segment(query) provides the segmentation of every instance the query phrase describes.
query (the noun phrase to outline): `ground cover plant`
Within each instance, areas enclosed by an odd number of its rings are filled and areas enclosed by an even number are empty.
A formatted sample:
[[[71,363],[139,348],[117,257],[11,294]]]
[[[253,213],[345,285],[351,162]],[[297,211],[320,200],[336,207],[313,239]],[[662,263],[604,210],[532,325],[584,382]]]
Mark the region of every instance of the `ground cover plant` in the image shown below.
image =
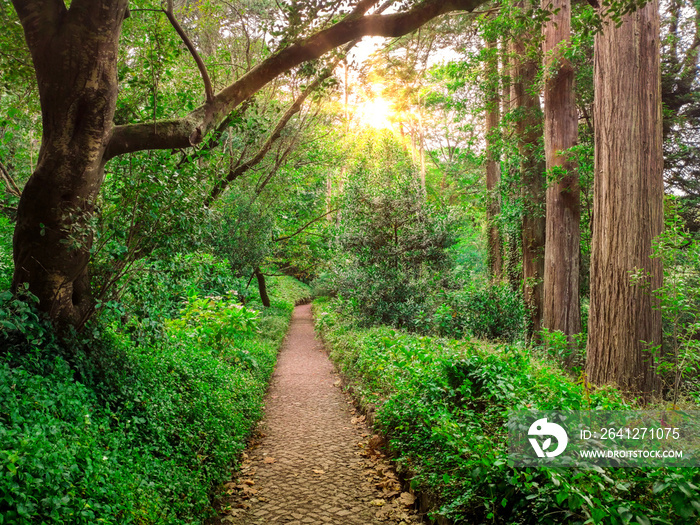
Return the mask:
[[[362,329],[354,320],[338,312],[338,304],[322,298],[313,303],[318,330],[330,350],[330,356],[348,380],[360,403],[375,414],[377,427],[389,437],[389,445],[414,489],[429,494],[436,503],[436,515],[448,517],[456,524],[497,523],[591,523],[602,524],[697,523],[700,507],[697,493],[700,477],[697,469],[641,469],[592,467],[588,469],[534,468],[515,469],[507,464],[506,421],[509,409],[566,410],[611,410],[631,407],[613,388],[594,389],[569,377],[567,373],[541,355],[534,355],[522,345],[495,344],[475,339],[447,339],[418,335],[384,326]]]
[[[67,348],[30,304],[2,294],[0,377],[0,453],[4,467],[0,476],[0,523],[196,523],[212,514],[211,498],[218,484],[228,479],[254,423],[261,417],[263,396],[295,302],[308,296],[308,288],[288,277],[270,279],[272,307],[264,310],[253,300],[243,307],[235,296],[219,296],[190,277],[190,295],[179,306],[180,312],[159,326],[144,316],[145,327],[120,330],[118,317],[91,328],[97,332],[78,336]],[[143,337],[142,333],[158,331],[161,337]]]

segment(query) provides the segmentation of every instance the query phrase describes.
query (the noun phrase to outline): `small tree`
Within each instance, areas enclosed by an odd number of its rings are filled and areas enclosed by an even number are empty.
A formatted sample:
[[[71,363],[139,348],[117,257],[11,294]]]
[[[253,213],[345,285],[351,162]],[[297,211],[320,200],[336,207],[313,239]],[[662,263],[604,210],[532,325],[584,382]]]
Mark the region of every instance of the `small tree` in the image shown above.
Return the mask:
[[[365,320],[374,323],[386,323],[401,326],[411,325],[422,306],[429,289],[438,285],[448,260],[445,249],[453,244],[450,216],[439,212],[427,204],[409,154],[396,137],[387,132],[378,137],[365,136],[355,154],[355,165],[349,170],[337,238],[337,250],[333,268],[337,288],[356,306]]]

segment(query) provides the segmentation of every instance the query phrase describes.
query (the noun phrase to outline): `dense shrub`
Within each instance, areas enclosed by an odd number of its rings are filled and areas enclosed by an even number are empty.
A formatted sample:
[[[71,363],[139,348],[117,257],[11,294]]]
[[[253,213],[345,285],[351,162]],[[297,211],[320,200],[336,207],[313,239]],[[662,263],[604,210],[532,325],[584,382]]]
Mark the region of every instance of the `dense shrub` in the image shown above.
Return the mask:
[[[353,158],[355,162],[345,184],[340,214],[342,218],[336,229],[336,251],[330,266],[329,276],[318,287],[330,289],[341,295],[366,324],[384,323],[412,328],[415,319],[425,308],[426,300],[432,290],[445,288],[448,274],[446,270],[450,263],[447,250],[455,241],[453,232],[456,221],[450,210],[439,209],[428,202],[420,185],[417,171],[406,149],[394,135],[386,133],[376,137],[363,137],[357,142]]]
[[[522,336],[524,325],[524,307],[519,291],[514,291],[508,283],[492,283],[477,277],[465,283],[462,289],[446,294],[445,301],[436,308],[432,319],[434,332],[441,336],[459,338],[469,335],[484,338],[514,341]]]
[[[262,399],[295,301],[309,294],[306,288],[285,278],[270,280],[274,306],[258,314],[224,297],[193,297],[181,306],[182,312],[162,330],[163,338],[139,345],[130,335],[118,330],[118,322],[95,324],[69,344],[55,340],[49,327],[31,307],[6,295],[2,299],[0,330],[0,460],[5,467],[0,473],[0,523],[140,523],[200,523],[212,512],[210,498],[216,485],[227,479],[253,425],[262,413]]]
[[[457,524],[585,524],[669,523],[690,525],[698,522],[700,472],[695,469],[608,469],[512,468],[507,461],[505,420],[509,409],[615,409],[627,406],[614,390],[602,389],[592,391],[573,381],[558,369],[532,357],[525,348],[510,345],[492,346],[467,340],[455,341],[413,335],[386,327],[359,329],[338,315],[332,305],[317,300],[314,308],[318,327],[331,349],[331,357],[350,381],[363,403],[375,407],[377,425],[387,434],[400,466],[410,473],[412,487],[434,496],[439,505],[437,514],[449,517]]]

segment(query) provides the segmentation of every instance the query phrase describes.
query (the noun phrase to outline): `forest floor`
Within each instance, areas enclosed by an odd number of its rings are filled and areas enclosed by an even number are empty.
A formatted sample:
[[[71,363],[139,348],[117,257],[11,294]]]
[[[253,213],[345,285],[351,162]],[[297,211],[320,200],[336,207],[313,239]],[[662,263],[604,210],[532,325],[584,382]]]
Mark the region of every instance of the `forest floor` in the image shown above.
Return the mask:
[[[310,304],[295,308],[288,334],[279,356],[266,401],[266,414],[255,439],[246,452],[238,479],[226,484],[228,497],[222,504],[219,523],[241,525],[273,523],[323,525],[415,524],[422,522],[412,509],[414,500],[412,494],[402,491],[392,466],[378,447],[382,439],[371,434],[363,417],[356,411],[348,395],[341,388],[341,382],[319,341],[315,337]]]

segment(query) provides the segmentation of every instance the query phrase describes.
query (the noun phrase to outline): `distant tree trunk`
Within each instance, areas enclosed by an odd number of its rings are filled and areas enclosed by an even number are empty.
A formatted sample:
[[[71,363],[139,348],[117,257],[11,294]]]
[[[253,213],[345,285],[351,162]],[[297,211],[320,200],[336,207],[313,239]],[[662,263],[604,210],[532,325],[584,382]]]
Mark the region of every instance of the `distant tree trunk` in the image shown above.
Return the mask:
[[[500,213],[500,204],[498,195],[500,180],[500,170],[499,159],[495,152],[496,147],[493,137],[499,126],[500,115],[498,71],[498,60],[497,47],[495,41],[487,41],[487,48],[490,52],[487,58],[485,70],[486,82],[491,86],[489,100],[487,100],[486,117],[486,183],[488,196],[487,203],[487,233],[488,237],[487,256],[490,275],[493,280],[501,280],[503,276],[503,265],[501,236],[496,220]]]
[[[549,178],[546,196],[546,231],[544,281],[544,304],[543,313],[544,327],[550,330],[559,330],[568,336],[580,332],[579,276],[580,246],[580,188],[575,166],[566,153],[561,153],[576,145],[578,122],[574,93],[574,69],[562,53],[562,47],[568,45],[570,40],[570,0],[543,0],[543,4],[559,10],[545,25],[543,46],[545,75],[544,98],[545,132],[545,153],[547,173]]]
[[[527,335],[530,340],[541,327],[543,315],[543,292],[545,233],[545,163],[539,156],[542,133],[542,113],[539,98],[530,91],[535,82],[539,64],[533,60],[526,58],[526,47],[522,36],[513,42],[513,71],[512,96],[514,105],[518,111],[515,127],[520,158],[520,170],[523,206],[522,219],[522,255],[523,277],[522,292],[527,311]]]
[[[25,282],[40,300],[42,309],[61,325],[81,326],[93,310],[88,264],[93,238],[90,223],[98,193],[104,177],[104,153],[110,138],[117,94],[117,75],[118,39],[128,0],[98,3],[74,2],[69,13],[62,2],[22,2],[15,0],[14,4],[20,17],[36,71],[42,111],[43,135],[36,169],[25,186],[18,207],[18,218],[13,240],[15,269],[12,284],[15,291]]]
[[[594,213],[591,264],[591,290],[586,373],[589,380],[597,384],[613,383],[630,392],[647,397],[659,387],[650,354],[643,352],[647,345],[661,344],[662,338],[661,314],[649,293],[662,285],[662,265],[658,258],[650,259],[653,238],[663,230],[663,170],[658,0],[651,0],[645,7],[624,17],[620,28],[610,24],[595,39],[595,100],[594,104],[595,158]],[[630,272],[641,269],[647,276],[648,289],[630,284]]]
[[[257,280],[259,293],[262,303],[264,307],[270,307],[271,305],[269,297],[267,293],[265,277],[258,266],[253,270]]]
[[[504,240],[504,268],[506,278],[512,290],[517,292],[522,284],[523,277],[521,261],[522,257],[521,248],[522,228],[519,221],[512,221],[505,227],[503,232]]]

